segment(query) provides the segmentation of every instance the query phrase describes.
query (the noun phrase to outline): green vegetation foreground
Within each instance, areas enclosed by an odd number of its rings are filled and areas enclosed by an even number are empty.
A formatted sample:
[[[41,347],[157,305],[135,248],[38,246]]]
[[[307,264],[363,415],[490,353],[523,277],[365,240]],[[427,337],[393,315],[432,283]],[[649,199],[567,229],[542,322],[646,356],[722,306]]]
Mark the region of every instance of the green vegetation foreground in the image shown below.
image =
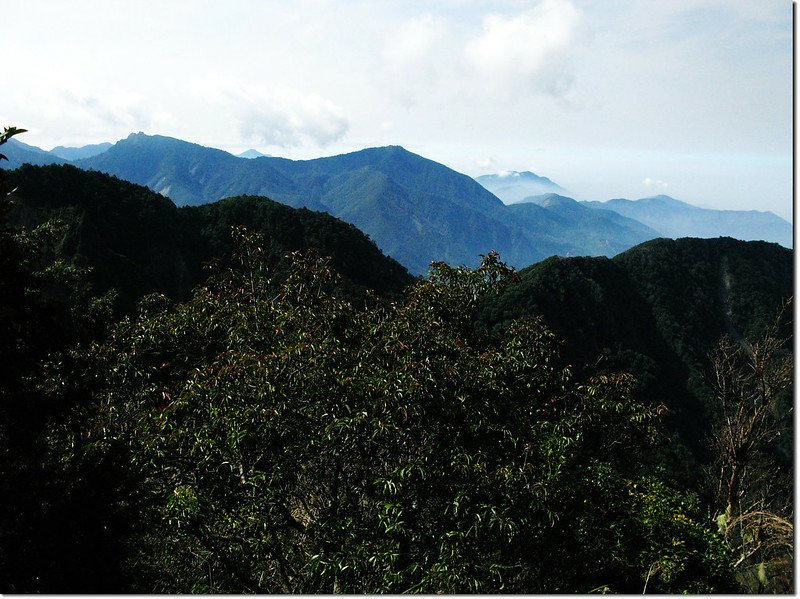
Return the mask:
[[[674,491],[642,468],[642,456],[655,439],[654,412],[630,398],[631,377],[604,373],[580,383],[555,365],[557,342],[537,319],[521,320],[491,338],[475,329],[472,315],[480,298],[501,286],[507,269],[491,254],[476,271],[436,265],[430,277],[412,286],[403,301],[361,311],[330,293],[337,281],[321,260],[296,255],[288,277],[277,289],[260,266],[258,241],[239,230],[241,267],[215,276],[185,304],[175,305],[156,295],[143,301],[138,319],[117,325],[108,343],[93,347],[81,378],[100,381],[93,392],[100,402],[97,418],[80,434],[90,440],[86,450],[129,457],[133,475],[132,499],[143,512],[127,567],[139,577],[138,591],[205,592],[584,592],[599,588],[616,591],[695,592],[730,589],[732,555],[720,536],[703,525],[696,498]]]
[[[355,302],[341,297],[342,285],[325,260],[309,252],[293,254],[276,270],[267,242],[243,228],[233,228],[236,257],[181,304],[155,293],[140,302],[136,316],[111,323],[110,297],[92,298],[79,268],[17,257],[47,255],[36,236],[0,231],[5,256],[3,309],[0,313],[0,355],[15,360],[15,373],[0,383],[0,469],[7,492],[0,500],[0,590],[7,592],[373,592],[720,592],[740,590],[733,577],[737,558],[725,533],[739,515],[732,510],[717,526],[695,496],[671,485],[658,462],[659,406],[646,406],[634,397],[632,376],[599,370],[577,378],[561,365],[558,341],[537,317],[520,318],[490,330],[477,324],[476,312],[513,277],[493,253],[475,270],[434,264],[430,276],[411,285],[402,299]]]

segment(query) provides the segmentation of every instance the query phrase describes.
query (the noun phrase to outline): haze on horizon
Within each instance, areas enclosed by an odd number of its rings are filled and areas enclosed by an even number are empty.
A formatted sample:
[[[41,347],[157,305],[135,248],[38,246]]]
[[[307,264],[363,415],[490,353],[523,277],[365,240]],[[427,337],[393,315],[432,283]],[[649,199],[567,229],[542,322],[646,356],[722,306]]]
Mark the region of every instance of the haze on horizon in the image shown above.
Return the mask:
[[[792,217],[792,3],[786,0],[477,0],[401,1],[335,0],[123,1],[119,0],[25,0],[4,5],[6,55],[0,124],[28,128],[21,141],[44,148],[116,141],[136,131],[170,136],[238,153],[250,147],[275,156],[309,158],[386,145],[399,145],[471,176],[506,170],[531,170],[567,188],[578,199],[636,198],[664,193],[693,204],[720,209],[770,210],[789,221]]]

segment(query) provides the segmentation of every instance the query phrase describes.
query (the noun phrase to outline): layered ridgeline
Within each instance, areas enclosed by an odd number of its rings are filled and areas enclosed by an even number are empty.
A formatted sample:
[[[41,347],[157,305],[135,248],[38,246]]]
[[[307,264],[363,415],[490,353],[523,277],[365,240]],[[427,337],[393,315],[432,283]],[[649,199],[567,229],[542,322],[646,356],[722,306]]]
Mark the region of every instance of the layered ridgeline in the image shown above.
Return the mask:
[[[7,169],[14,169],[24,164],[38,165],[61,164],[69,161],[50,151],[46,151],[40,148],[24,143],[12,138],[7,141],[3,147],[3,154],[7,160],[2,162],[2,168]]]
[[[103,153],[115,144],[107,142],[96,144],[91,144],[80,147],[71,147],[59,146],[47,151],[12,138],[4,146],[4,154],[8,161],[3,163],[3,167],[13,169],[25,164],[41,165],[58,164],[84,158],[88,158]]]
[[[541,176],[529,171],[520,172],[516,171],[503,171],[496,174],[483,175],[475,178],[479,183],[494,194],[506,204],[512,204],[529,201],[530,197],[548,194],[565,194],[569,192],[548,178]]]
[[[262,195],[290,205],[322,210],[353,224],[373,238],[382,250],[418,274],[426,272],[432,261],[475,265],[479,255],[495,249],[510,263],[520,267],[552,255],[605,254],[611,246],[613,253],[631,246],[628,240],[620,242],[615,231],[599,232],[597,223],[542,210],[521,220],[492,194],[469,177],[396,146],[373,148],[338,156],[302,161],[265,157],[245,161],[220,151],[169,138],[136,134],[128,137],[103,154],[75,163],[80,167],[98,169],[147,186],[175,200],[179,204],[198,204],[241,193]],[[654,232],[640,233],[640,224],[630,221],[625,237],[635,239],[634,243],[653,237]],[[583,240],[597,235],[605,238],[600,248],[592,247]]]
[[[549,258],[519,272],[519,280],[481,310],[481,321],[493,328],[525,315],[541,315],[565,344],[565,359],[577,367],[594,367],[599,356],[607,369],[630,371],[637,376],[643,396],[668,407],[686,445],[702,459],[705,423],[702,379],[708,365],[708,357],[723,333],[746,339],[760,332],[770,323],[782,302],[792,294],[792,252],[775,244],[724,239],[653,240],[612,258]],[[101,173],[84,171],[66,164],[41,167],[25,166],[9,173],[9,183],[17,189],[13,197],[12,223],[29,228],[56,218],[65,224],[52,244],[57,256],[91,268],[90,279],[97,293],[113,288],[119,292],[119,307],[126,312],[146,293],[160,292],[182,300],[209,275],[202,265],[233,254],[232,227],[242,224],[265,235],[272,268],[280,269],[281,257],[292,251],[313,248],[330,257],[332,265],[345,279],[351,296],[366,287],[384,294],[398,294],[412,279],[401,265],[382,254],[375,244],[354,227],[323,213],[292,208],[265,198],[241,196],[199,206],[176,207],[172,201],[143,187]],[[542,211],[545,219],[550,208],[581,211],[585,209],[572,199],[551,195],[539,201],[508,207],[516,211]]]
[[[612,211],[590,209],[574,199],[553,193],[549,193],[529,198],[525,201],[506,206],[512,220],[522,226],[531,230],[540,230],[553,246],[562,245],[563,251],[553,253],[564,256],[584,255],[589,256],[613,256],[642,242],[659,236],[657,231],[637,221]],[[580,223],[580,229],[571,231],[577,238],[568,237],[570,231],[564,231],[573,223]],[[577,243],[583,248],[582,252],[569,251]],[[553,223],[546,227],[542,227],[542,223]]]
[[[661,195],[633,200],[619,198],[606,201],[577,201],[564,197],[568,192],[546,177],[542,177],[531,172],[505,171],[497,174],[480,176],[475,179],[508,205],[540,205],[562,215],[567,211],[576,216],[579,210],[589,208],[600,210],[605,216],[609,211],[638,222],[654,237],[680,238],[685,237],[711,238],[725,236],[743,240],[762,240],[780,243],[785,247],[793,247],[793,231],[790,223],[771,212],[752,210],[747,211],[706,209],[697,207],[665,195]],[[626,243],[625,234],[617,232],[618,240]],[[586,211],[579,214],[584,219],[593,219]],[[599,252],[586,252],[587,255],[598,255]],[[639,241],[634,241],[627,246],[635,245]],[[613,255],[609,250],[605,255]]]
[[[410,281],[408,274],[357,230],[329,216],[248,195],[181,209],[160,194],[101,173],[55,166],[26,166],[10,173],[14,223],[29,232],[15,237],[0,227],[5,246],[29,256],[26,272],[0,271],[10,283],[0,301],[0,351],[14,374],[0,380],[0,467],[9,492],[0,494],[0,585],[10,592],[496,592],[700,592],[792,588],[792,543],[755,553],[740,589],[732,579],[739,548],[735,535],[723,537],[726,508],[714,495],[719,484],[702,480],[713,413],[700,377],[710,351],[724,332],[738,340],[761,332],[792,288],[791,252],[774,244],[718,239],[656,240],[638,246],[614,258],[551,258],[513,275],[491,257],[478,272],[439,267],[436,276],[414,282],[396,302],[346,302],[341,298],[369,287],[392,294]],[[76,292],[52,257],[90,266],[96,291],[115,286],[129,304],[149,290],[187,299],[179,304],[150,300],[116,326],[89,313],[87,338],[69,317],[97,307],[96,298],[66,298],[64,310],[54,311],[55,292]],[[231,226],[244,224],[264,234],[265,270],[256,246],[250,258],[186,296],[206,259],[231,255]],[[791,473],[790,434],[768,444],[770,462],[743,461],[779,500],[791,496],[791,477],[778,480],[773,471]],[[298,261],[275,290],[281,267],[277,255],[316,246],[351,283],[332,290],[316,261]],[[673,438],[654,454],[655,412],[670,414]],[[552,195],[522,210],[582,210],[570,199]],[[777,503],[748,482],[745,506],[758,497],[758,520]],[[536,319],[509,320],[539,314],[564,341],[563,357],[575,367],[564,371],[556,340]],[[791,393],[771,406],[790,424]],[[763,530],[759,524],[741,532],[742,547]],[[613,373],[621,368],[637,375],[637,387],[629,377]],[[666,408],[646,410],[638,400]]]
[[[57,257],[91,268],[90,279],[97,293],[113,288],[118,291],[122,310],[129,310],[141,296],[153,292],[160,292],[177,299],[185,299],[209,274],[202,266],[214,259],[227,260],[234,251],[231,228],[241,224],[265,236],[269,263],[277,268],[286,253],[313,248],[331,259],[332,267],[344,277],[351,294],[362,288],[369,288],[383,294],[398,293],[412,278],[400,264],[384,256],[373,242],[357,229],[326,214],[305,209],[299,210],[264,198],[240,196],[196,207],[177,208],[171,200],[146,188],[102,173],[85,171],[68,165],[33,166],[27,165],[9,173],[8,179],[13,189],[11,223],[29,229],[54,219],[64,223],[53,242]]]
[[[78,167],[105,172],[148,187],[181,205],[198,205],[241,194],[264,196],[288,205],[323,211],[354,225],[369,235],[386,254],[396,259],[415,274],[426,273],[431,261],[476,265],[479,255],[495,249],[512,266],[523,267],[553,255],[570,256],[611,256],[655,237],[718,236],[767,240],[791,246],[791,224],[770,213],[702,210],[671,199],[669,215],[664,213],[661,199],[611,201],[606,203],[576,202],[565,196],[567,192],[551,180],[528,172],[478,177],[478,181],[396,146],[366,149],[358,152],[313,160],[297,161],[246,153],[247,158],[166,137],[134,134],[103,151],[101,145],[48,152],[12,140],[7,145],[11,168],[25,162],[35,164],[66,161],[62,156],[89,156],[71,161]]]
[[[373,148],[354,153],[306,161],[295,161],[273,157],[239,158],[225,152],[165,137],[133,134],[102,153],[73,163],[81,168],[99,170],[145,186],[174,200],[179,205],[197,205],[240,194],[265,196],[291,206],[321,210],[353,224],[370,236],[386,254],[396,259],[416,274],[425,273],[432,261],[474,265],[480,255],[495,249],[509,263],[519,268],[553,255],[601,255],[618,252],[658,234],[636,222],[613,214],[597,216],[588,209],[577,215],[535,205],[513,211],[473,179],[398,147]],[[9,142],[11,167],[31,156],[33,152]],[[40,162],[46,152],[35,155]]]
[[[771,212],[751,210],[747,211],[719,210],[699,208],[665,195],[659,195],[634,201],[625,199],[614,199],[603,202],[582,202],[583,205],[603,210],[611,210],[623,216],[634,219],[654,229],[663,237],[692,237],[707,238],[721,236],[728,236],[743,240],[765,240],[779,243],[785,247],[793,247],[793,232],[791,224]]]
[[[669,409],[669,420],[680,441],[668,447],[676,476],[697,477],[700,471],[693,462],[707,462],[710,414],[707,403],[710,392],[704,382],[710,373],[710,358],[723,334],[736,340],[757,338],[771,325],[785,301],[793,295],[793,252],[776,244],[740,241],[729,238],[684,240],[657,239],[637,246],[613,258],[552,258],[520,271],[518,280],[507,287],[503,294],[485,303],[480,318],[488,327],[500,327],[521,316],[542,315],[546,323],[564,342],[564,358],[577,369],[625,370],[636,375],[641,398]],[[776,449],[781,467],[790,468],[792,458],[789,437]],[[780,336],[791,338],[791,314],[786,315]]]
[[[75,160],[83,158],[88,158],[104,152],[114,145],[108,142],[103,143],[86,145],[81,147],[72,147],[58,146],[53,148],[50,153],[66,160]]]

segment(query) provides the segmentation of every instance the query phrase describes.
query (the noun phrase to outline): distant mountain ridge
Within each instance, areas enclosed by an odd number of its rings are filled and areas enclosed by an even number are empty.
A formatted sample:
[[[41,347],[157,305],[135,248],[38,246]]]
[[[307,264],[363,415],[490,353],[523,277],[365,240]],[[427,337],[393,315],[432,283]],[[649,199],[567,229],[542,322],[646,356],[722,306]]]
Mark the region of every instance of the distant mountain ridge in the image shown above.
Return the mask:
[[[546,177],[541,176],[529,171],[520,172],[516,171],[503,171],[496,174],[483,175],[475,178],[479,183],[498,197],[506,204],[512,204],[526,201],[531,197],[549,193],[568,194],[568,191]]]
[[[74,160],[94,156],[103,153],[114,145],[108,141],[103,143],[86,145],[79,147],[72,147],[58,146],[53,148],[50,153],[66,160]]]
[[[629,218],[634,219],[658,231],[661,236],[673,238],[684,237],[706,238],[727,236],[746,241],[769,240],[791,248],[793,243],[793,231],[791,223],[770,212],[752,210],[748,211],[716,210],[696,207],[666,195],[659,195],[633,201],[625,199],[614,199],[603,202],[596,201],[582,202],[587,206],[598,209],[611,210]]]
[[[538,230],[538,236],[548,239],[552,245],[559,248],[557,255],[566,256],[586,255],[595,256],[612,256],[642,242],[660,236],[657,231],[633,219],[628,218],[611,211],[593,210],[568,197],[552,193],[538,196],[533,196],[524,201],[507,206],[508,213],[516,223]],[[578,236],[583,252],[574,252],[575,241],[570,235]],[[580,223],[580,227],[576,227],[573,223]]]
[[[3,154],[7,157],[8,161],[3,161],[0,167],[10,169],[14,169],[24,164],[38,165],[63,164],[66,160],[56,155],[35,146],[29,145],[12,138],[3,147]]]
[[[573,215],[557,215],[540,210],[540,220],[530,215],[520,221],[497,197],[469,177],[397,146],[371,148],[346,154],[310,160],[261,157],[250,160],[238,158],[228,153],[166,137],[133,134],[99,156],[73,162],[79,167],[98,170],[147,186],[181,204],[200,204],[239,194],[265,196],[292,206],[321,210],[351,223],[369,235],[383,251],[417,274],[427,272],[430,262],[439,260],[455,264],[476,264],[480,255],[496,249],[511,265],[524,266],[554,254],[605,253],[610,246],[615,252],[630,247],[630,240],[609,239],[599,249],[587,248],[583,233],[586,225]],[[641,233],[642,225],[630,221],[630,225],[640,231],[626,236],[637,243],[652,237],[654,232]],[[593,236],[602,235],[592,223]]]
[[[479,255],[495,249],[512,266],[523,267],[553,255],[570,256],[612,256],[646,240],[662,236],[680,237],[728,235],[749,240],[756,237],[791,245],[791,225],[773,215],[765,220],[763,213],[703,210],[672,200],[686,209],[668,218],[658,213],[659,203],[616,200],[609,202],[578,202],[567,196],[560,186],[531,172],[494,175],[476,180],[397,146],[370,148],[346,154],[310,160],[294,160],[264,156],[247,159],[219,150],[168,137],[136,133],[89,157],[70,160],[12,139],[7,145],[10,169],[26,162],[37,165],[68,162],[84,169],[101,171],[150,188],[181,205],[201,205],[227,197],[246,195],[267,197],[291,206],[323,211],[352,224],[368,234],[386,254],[398,260],[414,274],[426,273],[431,261],[476,265]],[[480,182],[487,183],[509,181],[528,186],[516,191],[518,196],[546,186],[547,193],[529,195],[508,206]],[[717,225],[700,227],[691,220],[701,218]],[[735,219],[736,227],[722,226]]]

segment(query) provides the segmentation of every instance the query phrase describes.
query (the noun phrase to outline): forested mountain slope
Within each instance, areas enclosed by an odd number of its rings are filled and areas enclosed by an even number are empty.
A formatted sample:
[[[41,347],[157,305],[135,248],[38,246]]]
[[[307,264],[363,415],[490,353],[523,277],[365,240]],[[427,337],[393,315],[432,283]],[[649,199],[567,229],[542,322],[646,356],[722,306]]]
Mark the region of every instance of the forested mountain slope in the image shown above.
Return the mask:
[[[266,196],[291,206],[324,210],[355,225],[375,239],[383,251],[397,259],[416,273],[426,272],[431,261],[438,260],[475,262],[479,256],[512,236],[512,232],[493,216],[493,208],[502,207],[501,202],[471,179],[396,147],[372,149],[334,157],[303,161],[265,157],[248,160],[235,157],[227,153],[165,137],[132,135],[101,155],[76,162],[79,167],[100,170],[146,186],[173,199],[179,204],[198,205],[226,197],[244,194]]]
[[[284,254],[313,247],[331,259],[332,265],[352,285],[385,293],[398,293],[411,279],[403,267],[382,255],[376,246],[354,227],[323,213],[295,209],[263,198],[249,197],[234,198],[200,207],[177,208],[169,199],[146,188],[97,172],[90,172],[66,165],[41,167],[25,166],[9,173],[9,181],[15,189],[11,219],[16,225],[30,228],[54,218],[62,221],[67,226],[54,245],[58,256],[91,267],[90,278],[98,293],[114,287],[119,293],[121,304],[127,311],[142,295],[157,291],[182,300],[208,275],[202,266],[213,259],[225,259],[232,254],[231,227],[242,224],[267,238],[271,264],[277,264]]]
[[[547,239],[554,248],[561,248],[553,255],[570,256],[612,256],[645,241],[660,236],[657,231],[631,218],[626,217],[612,211],[594,210],[571,198],[552,193],[530,197],[524,201],[510,205],[507,209],[512,220],[531,231],[536,231],[537,239]],[[578,244],[582,251],[575,251]]]
[[[24,167],[0,176],[0,358],[10,369],[0,388],[0,592],[74,592],[523,593],[792,591],[791,434],[715,459],[709,437],[728,430],[701,377],[707,354],[724,331],[738,340],[760,333],[791,289],[791,252],[772,244],[688,239],[647,242],[614,258],[551,258],[515,274],[491,252],[476,270],[436,264],[428,277],[414,280],[355,228],[326,215],[249,196],[182,208],[144,187],[69,166]],[[759,423],[791,424],[791,365],[781,347],[756,374],[777,374],[773,400]],[[363,168],[361,155],[344,177],[397,190],[398,206],[413,205],[414,183]],[[312,169],[297,177],[323,189],[337,176]],[[539,209],[555,223],[575,205],[561,201]],[[740,351],[729,380],[747,379],[749,354]],[[378,158],[424,167],[414,156],[401,152]],[[118,288],[124,314],[110,309],[106,288]],[[492,216],[492,203],[474,206],[470,214]],[[762,534],[770,539],[769,549],[748,545]],[[242,223],[261,235],[230,234]],[[148,290],[168,293],[172,301],[156,294],[135,305]],[[202,271],[202,262],[220,259],[214,271]],[[731,464],[747,470],[725,480]],[[312,249],[330,257],[331,271]],[[768,397],[762,384],[754,397]]]
[[[613,227],[602,228],[602,218],[586,219],[591,210],[581,215],[568,214],[552,215],[544,211],[511,211],[501,201],[469,177],[396,146],[372,148],[338,156],[301,161],[269,157],[242,160],[224,152],[166,137],[133,134],[102,154],[74,163],[82,168],[97,169],[146,186],[173,199],[177,204],[200,204],[239,194],[263,195],[292,206],[323,210],[356,226],[370,236],[386,254],[398,260],[414,274],[426,273],[432,261],[473,265],[490,250],[499,251],[506,261],[520,268],[554,254],[603,254],[624,249],[655,234],[633,221],[617,221]]]
[[[721,337],[727,334],[736,340],[751,339],[762,333],[775,319],[785,301],[793,295],[793,252],[776,244],[740,241],[728,238],[710,239],[659,239],[643,243],[613,258],[551,258],[519,272],[518,280],[508,286],[500,296],[484,303],[480,318],[487,325],[496,327],[524,315],[540,315],[564,342],[565,359],[579,369],[605,368],[631,372],[636,376],[642,398],[655,404],[662,403],[670,410],[673,428],[699,461],[707,460],[709,415],[706,404],[709,391],[702,379],[709,374],[710,358]],[[781,331],[783,337],[791,336],[791,318],[788,314]],[[784,455],[784,466],[791,456]]]
[[[12,168],[26,162],[34,164],[63,163],[62,155],[76,158],[68,162],[85,169],[98,170],[150,188],[181,205],[199,205],[238,195],[264,196],[288,205],[323,211],[352,224],[370,236],[386,254],[398,260],[414,274],[425,274],[433,261],[473,265],[489,250],[499,251],[505,261],[519,269],[550,256],[611,256],[646,240],[661,237],[706,237],[731,236],[742,239],[767,239],[791,247],[792,225],[769,212],[704,210],[663,196],[635,201],[579,202],[552,193],[536,197],[521,194],[563,190],[548,180],[529,173],[491,179],[504,185],[509,181],[528,183],[525,193],[516,189],[515,204],[508,206],[473,179],[395,145],[311,160],[294,160],[265,156],[252,159],[237,157],[223,151],[167,137],[140,133],[131,135],[101,152],[103,146],[89,146],[65,153],[59,148],[49,152],[11,140],[6,151]]]

